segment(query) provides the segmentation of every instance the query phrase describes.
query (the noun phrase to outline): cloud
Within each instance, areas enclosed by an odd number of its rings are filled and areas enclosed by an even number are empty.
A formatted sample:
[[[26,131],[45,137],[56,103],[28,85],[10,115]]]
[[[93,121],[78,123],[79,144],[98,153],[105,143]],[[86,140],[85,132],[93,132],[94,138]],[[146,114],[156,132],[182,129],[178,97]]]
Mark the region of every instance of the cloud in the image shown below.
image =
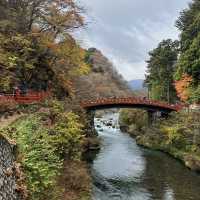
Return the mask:
[[[187,7],[188,0],[152,0],[154,1],[146,0],[81,0],[82,5],[86,7],[87,11],[88,27],[79,33],[77,35],[82,45],[88,47],[95,47],[101,50],[105,56],[106,56],[111,60],[122,75],[128,80],[139,78],[144,78],[146,64],[144,63],[148,58],[148,53],[151,49],[155,48],[160,41],[167,38],[178,39],[178,32],[174,25],[176,19],[182,9]]]

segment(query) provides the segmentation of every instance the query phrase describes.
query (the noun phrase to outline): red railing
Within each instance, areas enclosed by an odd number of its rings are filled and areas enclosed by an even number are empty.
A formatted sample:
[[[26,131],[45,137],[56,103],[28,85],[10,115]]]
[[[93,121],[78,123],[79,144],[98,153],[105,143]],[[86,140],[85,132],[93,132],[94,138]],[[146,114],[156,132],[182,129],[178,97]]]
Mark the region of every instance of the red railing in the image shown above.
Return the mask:
[[[161,109],[166,109],[174,111],[178,111],[182,109],[186,106],[185,105],[179,104],[169,104],[165,102],[162,102],[148,99],[144,98],[136,97],[131,97],[123,98],[119,97],[119,98],[114,97],[112,98],[101,98],[94,100],[83,101],[81,102],[81,106],[86,109],[99,106],[114,105],[138,105],[151,107],[155,107]]]
[[[0,94],[0,102],[1,104],[5,103],[7,104],[13,102],[17,103],[18,104],[28,104],[40,102],[42,101],[50,95],[50,93],[49,91],[45,92],[46,91],[38,92],[32,91],[28,91],[27,93],[23,95],[24,94]]]

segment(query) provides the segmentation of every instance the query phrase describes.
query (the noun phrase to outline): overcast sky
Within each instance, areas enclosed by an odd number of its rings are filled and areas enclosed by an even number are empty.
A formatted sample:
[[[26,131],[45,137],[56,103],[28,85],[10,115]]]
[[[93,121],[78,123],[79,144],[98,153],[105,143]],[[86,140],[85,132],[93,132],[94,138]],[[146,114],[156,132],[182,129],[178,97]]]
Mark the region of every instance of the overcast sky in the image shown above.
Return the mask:
[[[113,62],[120,73],[128,80],[144,78],[146,64],[145,62],[148,58],[148,52],[157,46],[157,45],[161,40],[169,38],[176,39],[178,38],[179,33],[174,25],[179,13],[182,9],[187,8],[187,5],[190,0],[80,0],[82,5],[86,7],[88,18],[87,16],[88,25],[86,29],[80,33],[78,37],[81,43],[85,47],[95,47],[98,49]]]

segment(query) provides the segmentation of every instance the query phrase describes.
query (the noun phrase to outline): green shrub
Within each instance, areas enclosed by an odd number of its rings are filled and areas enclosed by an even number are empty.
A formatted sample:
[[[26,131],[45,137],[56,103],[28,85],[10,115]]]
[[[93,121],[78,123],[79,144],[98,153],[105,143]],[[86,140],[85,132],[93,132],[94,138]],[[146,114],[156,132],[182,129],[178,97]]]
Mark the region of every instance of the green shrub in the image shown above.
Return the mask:
[[[30,193],[31,199],[38,200],[44,195],[46,190],[51,190],[56,183],[56,178],[59,174],[59,172],[62,166],[62,161],[59,156],[60,155],[55,154],[56,150],[55,146],[51,145],[51,138],[48,134],[48,129],[43,126],[40,120],[42,118],[38,115],[30,115],[29,117],[23,118],[14,123],[10,129],[10,136],[15,139],[18,145],[21,160],[27,179],[28,188]]]
[[[8,128],[2,131],[6,132],[9,137],[16,140],[20,154],[18,158],[22,164],[24,171],[30,196],[29,199],[32,200],[56,199],[58,177],[59,177],[63,164],[64,159],[76,160],[80,159],[83,136],[83,125],[80,123],[79,116],[72,112],[64,112],[64,108],[63,103],[56,101],[52,101],[49,105],[50,107],[39,113],[31,114],[21,118],[14,123]]]
[[[195,129],[199,130],[200,126],[200,113],[198,112],[191,112],[181,111],[183,112],[176,113],[172,113],[168,119],[163,121],[158,124],[158,127],[161,132],[161,133],[165,135],[167,139],[166,144],[171,145],[176,148],[180,150],[182,150],[186,152],[192,152],[194,151],[194,147],[195,145],[193,144],[194,140],[194,137]]]
[[[119,117],[120,124],[130,126],[132,125],[132,129],[137,130],[139,130],[143,128],[141,127],[147,126],[148,120],[147,112],[143,110],[137,109],[123,109],[122,111],[121,109],[120,115],[120,119]],[[133,128],[133,124],[135,125]]]
[[[198,86],[193,92],[192,90],[192,94],[190,98],[191,103],[200,103],[200,85],[198,85]]]
[[[83,136],[83,126],[79,121],[79,116],[78,116],[72,112],[68,112],[70,113],[63,113],[53,128],[54,133],[56,134],[52,136],[52,141],[58,152],[58,153],[68,159],[75,159],[80,158],[82,140]]]

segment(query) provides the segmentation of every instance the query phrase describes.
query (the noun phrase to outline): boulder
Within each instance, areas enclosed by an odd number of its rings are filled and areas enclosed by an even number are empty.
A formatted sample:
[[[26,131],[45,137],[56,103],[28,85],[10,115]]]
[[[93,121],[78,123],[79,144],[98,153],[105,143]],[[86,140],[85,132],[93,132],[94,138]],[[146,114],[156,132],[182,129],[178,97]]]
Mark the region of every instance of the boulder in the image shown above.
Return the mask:
[[[191,155],[187,155],[185,156],[184,157],[184,161],[186,166],[192,170],[199,172],[200,172],[200,158],[195,157],[197,156]]]
[[[106,126],[112,126],[112,122],[108,122],[107,121]]]

